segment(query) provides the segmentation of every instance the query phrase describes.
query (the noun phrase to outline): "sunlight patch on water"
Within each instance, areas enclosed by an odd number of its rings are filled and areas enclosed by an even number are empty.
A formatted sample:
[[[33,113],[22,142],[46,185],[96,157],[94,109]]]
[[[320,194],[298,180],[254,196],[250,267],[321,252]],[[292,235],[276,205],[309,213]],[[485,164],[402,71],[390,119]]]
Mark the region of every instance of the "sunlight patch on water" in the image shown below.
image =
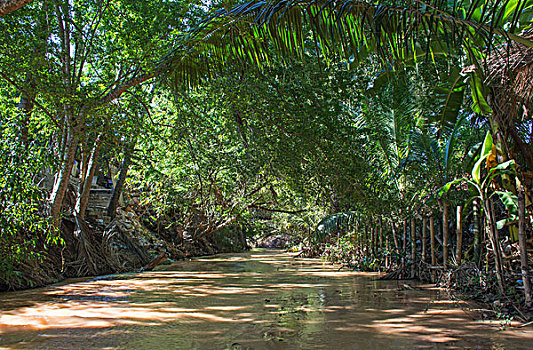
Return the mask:
[[[178,262],[144,274],[123,274],[22,292],[3,294],[0,309],[0,344],[6,349],[26,348],[87,349],[115,348],[134,349],[337,349],[469,348],[490,349],[528,349],[533,335],[529,330],[497,332],[497,328],[475,322],[452,301],[438,299],[436,290],[418,290],[402,288],[402,282],[374,280],[376,275],[345,271],[316,259],[296,259],[280,252],[264,251],[233,255],[222,255]]]

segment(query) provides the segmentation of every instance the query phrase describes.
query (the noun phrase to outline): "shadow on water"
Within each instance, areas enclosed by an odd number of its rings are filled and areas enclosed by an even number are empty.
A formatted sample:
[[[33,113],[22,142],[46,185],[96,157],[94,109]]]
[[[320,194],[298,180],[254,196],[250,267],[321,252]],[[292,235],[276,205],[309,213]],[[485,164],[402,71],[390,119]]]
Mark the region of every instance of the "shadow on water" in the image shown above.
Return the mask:
[[[237,255],[223,255],[180,262],[141,274],[124,274],[21,292],[0,294],[0,349],[96,348],[157,349],[395,349],[406,348],[435,349],[531,349],[533,330],[527,329],[500,332],[498,327],[476,322],[449,300],[440,300],[437,290],[403,290],[401,282],[377,281],[374,274],[340,271],[315,259],[297,259],[278,251],[254,251]]]

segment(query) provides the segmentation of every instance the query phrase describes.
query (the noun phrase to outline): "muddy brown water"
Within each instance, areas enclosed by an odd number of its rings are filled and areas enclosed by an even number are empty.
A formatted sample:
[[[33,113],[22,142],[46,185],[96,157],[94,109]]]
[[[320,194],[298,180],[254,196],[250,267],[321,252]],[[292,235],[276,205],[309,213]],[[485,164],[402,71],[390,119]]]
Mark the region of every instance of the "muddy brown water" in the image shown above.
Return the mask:
[[[174,263],[152,272],[116,275],[83,281],[76,281],[28,291],[0,294],[0,349],[284,349],[533,349],[533,328],[500,330],[499,323],[483,323],[472,319],[472,314],[459,308],[436,290],[405,289],[404,282],[375,280],[376,275],[347,271],[338,271],[338,267],[313,259],[300,259],[279,251],[254,251],[243,254],[215,256]]]

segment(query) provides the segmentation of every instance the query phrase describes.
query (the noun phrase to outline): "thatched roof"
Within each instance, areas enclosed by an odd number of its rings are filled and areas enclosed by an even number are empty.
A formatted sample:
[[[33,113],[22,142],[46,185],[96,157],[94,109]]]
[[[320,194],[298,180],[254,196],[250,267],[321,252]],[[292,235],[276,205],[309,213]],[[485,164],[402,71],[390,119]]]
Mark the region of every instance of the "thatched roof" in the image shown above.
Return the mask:
[[[484,77],[484,84],[491,88],[490,99],[490,104],[493,109],[495,114],[508,118],[515,119],[522,111],[523,117],[532,118],[531,105],[533,101],[533,49],[517,42],[510,40],[491,49],[482,65],[481,69]],[[464,67],[461,74],[471,73],[480,69],[475,65]],[[519,35],[527,39],[533,39],[533,30],[528,30]]]
[[[533,48],[521,44],[513,41],[514,42],[508,42],[493,49],[486,61],[485,66],[485,83],[497,89],[504,89],[505,93],[509,93],[513,94],[515,98],[521,99],[526,103],[531,102],[533,95]],[[522,36],[528,39],[533,39],[533,29],[525,33],[522,33]]]

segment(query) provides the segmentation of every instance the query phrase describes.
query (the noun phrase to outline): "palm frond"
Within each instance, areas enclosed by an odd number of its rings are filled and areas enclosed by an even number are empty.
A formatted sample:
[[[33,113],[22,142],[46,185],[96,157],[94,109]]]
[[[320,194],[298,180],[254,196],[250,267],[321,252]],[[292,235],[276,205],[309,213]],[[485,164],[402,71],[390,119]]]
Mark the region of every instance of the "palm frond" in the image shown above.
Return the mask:
[[[237,62],[243,65],[251,64],[260,66],[268,62],[272,48],[283,56],[302,55],[307,50],[315,50],[327,59],[334,57],[343,59],[350,64],[360,62],[370,52],[376,52],[384,63],[394,66],[403,62],[416,61],[422,56],[432,60],[438,55],[447,56],[454,53],[454,49],[463,48],[478,65],[482,52],[505,40],[517,42],[527,47],[533,47],[533,39],[513,34],[519,25],[523,24],[520,30],[528,28],[527,14],[531,12],[533,1],[523,1],[482,0],[455,2],[450,6],[448,1],[412,2],[383,1],[373,2],[350,0],[345,1],[325,0],[280,0],[275,1],[249,1],[231,8],[216,11],[186,36],[179,40],[174,51],[164,59],[173,61],[172,76],[176,83],[194,83],[198,77],[213,71],[213,67],[226,65],[230,62]],[[502,29],[505,24],[509,27],[509,31]]]

